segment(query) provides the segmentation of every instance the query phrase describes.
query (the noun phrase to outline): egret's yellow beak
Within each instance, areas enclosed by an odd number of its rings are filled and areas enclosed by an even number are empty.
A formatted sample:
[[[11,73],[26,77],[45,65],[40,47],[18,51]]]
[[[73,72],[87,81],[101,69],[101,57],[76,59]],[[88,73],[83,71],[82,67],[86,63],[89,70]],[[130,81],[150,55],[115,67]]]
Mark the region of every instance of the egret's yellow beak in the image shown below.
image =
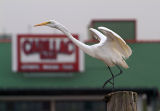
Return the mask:
[[[36,26],[41,26],[49,24],[51,22],[44,22],[39,24],[33,25]]]

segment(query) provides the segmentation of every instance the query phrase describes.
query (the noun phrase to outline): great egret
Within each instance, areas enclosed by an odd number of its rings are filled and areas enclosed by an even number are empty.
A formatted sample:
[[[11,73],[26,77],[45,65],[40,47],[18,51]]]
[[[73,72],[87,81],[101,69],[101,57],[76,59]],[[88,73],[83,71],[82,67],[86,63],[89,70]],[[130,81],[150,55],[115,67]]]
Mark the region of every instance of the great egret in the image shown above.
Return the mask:
[[[75,44],[82,50],[89,55],[102,61],[108,66],[109,70],[111,73],[112,77],[106,81],[105,82],[103,86],[103,89],[107,83],[111,83],[114,89],[114,78],[121,74],[122,72],[122,71],[119,66],[121,66],[125,68],[128,68],[128,66],[124,59],[126,59],[132,54],[132,50],[131,49],[121,37],[117,34],[111,30],[105,27],[98,27],[99,31],[95,29],[91,28],[90,29],[91,32],[96,39],[99,40],[99,43],[92,45],[87,45],[74,38],[70,32],[69,32],[67,28],[66,28],[61,24],[58,22],[54,20],[49,20],[48,22],[44,22],[36,25],[34,26],[48,26],[52,28],[55,28],[61,31]],[[118,74],[114,75],[110,67],[112,67],[113,66],[117,66],[117,67],[120,71]],[[113,80],[113,82],[110,81]]]

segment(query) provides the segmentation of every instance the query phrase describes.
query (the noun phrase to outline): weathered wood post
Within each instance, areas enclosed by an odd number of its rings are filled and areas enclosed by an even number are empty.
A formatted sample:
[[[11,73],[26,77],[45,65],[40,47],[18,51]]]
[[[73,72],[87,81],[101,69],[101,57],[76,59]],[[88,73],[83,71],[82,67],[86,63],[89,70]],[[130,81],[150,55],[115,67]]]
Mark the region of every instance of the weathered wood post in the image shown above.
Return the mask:
[[[113,92],[106,95],[105,98],[106,103],[107,107],[107,111],[137,111],[137,94],[136,92],[128,91],[116,91],[118,92]]]

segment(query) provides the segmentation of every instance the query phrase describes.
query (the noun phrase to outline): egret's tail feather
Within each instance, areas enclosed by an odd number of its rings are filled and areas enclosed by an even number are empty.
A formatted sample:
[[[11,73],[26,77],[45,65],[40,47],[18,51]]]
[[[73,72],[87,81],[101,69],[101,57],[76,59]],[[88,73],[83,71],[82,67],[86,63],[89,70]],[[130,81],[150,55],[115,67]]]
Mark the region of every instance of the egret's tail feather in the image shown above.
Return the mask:
[[[127,69],[128,67],[129,69],[129,67],[125,61],[126,60],[122,60],[122,62],[120,64],[121,66]]]

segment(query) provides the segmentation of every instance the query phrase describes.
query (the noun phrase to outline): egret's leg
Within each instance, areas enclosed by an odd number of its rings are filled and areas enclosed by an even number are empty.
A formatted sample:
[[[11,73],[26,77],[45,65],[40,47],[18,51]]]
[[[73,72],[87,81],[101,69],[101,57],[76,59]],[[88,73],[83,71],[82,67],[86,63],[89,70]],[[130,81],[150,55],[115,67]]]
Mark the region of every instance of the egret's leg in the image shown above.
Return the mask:
[[[103,89],[108,82],[111,84],[112,84],[112,88],[114,88],[114,75],[110,67],[108,65],[108,68],[112,76],[111,78],[104,83],[103,87]],[[113,80],[113,82],[110,81]]]
[[[113,74],[109,66],[107,66],[110,72],[111,72],[112,77],[112,79],[114,75]],[[107,81],[111,84],[112,84],[113,87],[114,83],[115,82],[111,82],[111,78],[110,81]],[[103,88],[104,88],[107,83],[104,83]]]
[[[117,68],[121,71],[119,73],[114,76],[115,77],[116,77],[122,74],[123,72],[121,68],[117,65],[116,64]]]
[[[113,75],[113,73],[110,67],[108,66],[109,69],[112,75],[112,77],[105,82],[103,86],[103,89],[107,83],[111,83],[112,78],[113,80],[113,85],[112,83],[114,89],[114,78],[122,74],[123,72],[121,68],[117,65],[116,64],[117,68],[121,71],[117,74],[115,75]]]
[[[109,70],[111,73],[112,79],[114,77],[113,72],[112,72],[110,67],[108,66],[107,66]],[[114,82],[109,81],[110,85],[111,83],[113,87],[114,83]]]
[[[112,88],[114,88],[114,75],[110,67],[108,65],[108,68],[112,76],[113,84],[112,83]]]

